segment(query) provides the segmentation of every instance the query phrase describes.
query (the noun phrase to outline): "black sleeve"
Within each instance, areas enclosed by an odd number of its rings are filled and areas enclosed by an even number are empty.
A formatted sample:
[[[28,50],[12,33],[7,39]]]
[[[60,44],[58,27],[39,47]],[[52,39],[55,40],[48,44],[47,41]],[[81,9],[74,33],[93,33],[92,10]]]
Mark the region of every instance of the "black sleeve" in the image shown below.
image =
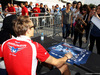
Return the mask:
[[[45,14],[45,9],[43,7],[43,11]]]

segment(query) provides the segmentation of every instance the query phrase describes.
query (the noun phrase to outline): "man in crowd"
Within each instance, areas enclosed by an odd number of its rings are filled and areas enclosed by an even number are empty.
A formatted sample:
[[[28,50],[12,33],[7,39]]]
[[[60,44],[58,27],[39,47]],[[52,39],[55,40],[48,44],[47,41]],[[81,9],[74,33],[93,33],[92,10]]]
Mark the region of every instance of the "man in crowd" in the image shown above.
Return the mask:
[[[40,12],[41,12],[40,16],[44,16],[45,14],[45,8],[43,7],[43,3],[41,3],[40,6]],[[43,18],[40,18],[40,26],[44,25],[43,24],[42,22]],[[41,26],[41,28],[42,28],[42,27]]]
[[[14,6],[13,5],[12,3],[10,9],[11,14],[15,14],[16,10]]]
[[[40,10],[39,5],[40,4],[36,3],[34,8],[32,10],[34,14],[35,12],[34,16],[37,17],[40,15],[35,13],[40,13]]]
[[[8,3],[8,12],[10,12],[10,7],[11,7],[10,3]]]
[[[31,1],[30,4],[28,6],[29,16],[31,16],[33,5],[33,3]]]
[[[31,11],[33,7],[33,3],[31,1],[30,4],[29,3],[28,7]]]
[[[72,27],[72,17],[73,17],[71,9],[70,11],[71,3],[67,3],[66,6],[67,4],[66,8],[67,9],[63,11],[62,14],[62,27],[63,33],[63,37],[62,41],[65,41],[66,43],[66,39],[69,37],[70,31],[70,27]]]
[[[45,14],[45,8],[43,7],[43,3],[41,3],[40,6],[40,12],[42,13],[41,16],[44,16]]]
[[[22,7],[21,9],[20,5],[17,4],[17,6],[16,11],[18,16],[21,15]]]
[[[64,4],[63,7],[61,10],[62,11],[66,10],[66,8]]]
[[[25,2],[25,6],[28,10],[29,5],[28,7],[28,2]]]
[[[45,74],[41,74],[44,75],[59,75],[63,74],[66,75],[70,75],[70,72],[68,68],[67,64],[65,64],[66,60],[70,59],[72,56],[72,54],[70,52],[66,54],[65,55],[64,57],[57,59],[49,55],[49,54],[45,49],[43,46],[36,42],[33,42],[30,38],[32,35],[33,37],[34,30],[34,26],[32,22],[29,17],[30,16],[19,16],[14,22],[14,27],[13,27],[15,32],[17,36],[18,37],[14,38],[8,40],[3,43],[0,49],[0,57],[3,57],[4,59],[5,64],[8,74],[9,75],[36,75],[37,60],[42,61],[40,62],[45,62],[52,65],[56,66],[57,68],[54,69],[50,71]]]
[[[23,3],[21,3],[22,11],[22,16],[26,16],[29,15],[28,12],[28,10]]]

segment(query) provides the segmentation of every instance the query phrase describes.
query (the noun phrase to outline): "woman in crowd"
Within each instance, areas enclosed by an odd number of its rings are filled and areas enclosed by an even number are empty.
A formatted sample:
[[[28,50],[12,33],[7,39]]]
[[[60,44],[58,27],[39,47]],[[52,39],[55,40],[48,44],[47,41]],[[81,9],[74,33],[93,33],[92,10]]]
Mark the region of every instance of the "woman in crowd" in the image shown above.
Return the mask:
[[[82,9],[82,3],[80,1],[78,2],[77,3],[75,14],[76,14],[75,16],[76,18],[79,13],[80,15],[80,9]]]
[[[71,30],[71,37],[73,41],[74,29],[73,23],[74,25],[76,18],[76,16],[77,16],[75,12],[76,12],[77,8],[76,10],[77,2],[75,1],[74,0],[71,8],[72,13],[73,11],[73,20]]]
[[[76,42],[79,36],[79,46],[81,49],[82,45],[82,39],[84,31],[84,27],[87,25],[83,19],[83,15],[84,11],[83,8],[81,12],[80,10],[80,15],[79,13],[76,19],[76,24],[75,25],[74,36],[73,45],[76,45]]]
[[[81,12],[82,10],[83,20],[88,24],[84,27],[85,29],[86,42],[85,40],[86,43],[88,39],[89,29],[90,31],[90,26],[88,22],[88,18],[90,10],[89,6],[85,4],[85,6],[84,4],[82,8]]]
[[[93,26],[92,30],[91,28],[90,39],[90,43],[89,50],[92,51],[93,51],[93,49],[95,41],[96,41],[97,53],[100,54],[100,44],[99,46],[100,40],[100,29],[94,25]],[[98,18],[100,19],[100,3],[97,7],[97,12],[95,12],[95,7],[93,8],[92,9],[89,15],[91,17],[94,15]]]
[[[76,23],[75,21],[76,19],[78,14],[80,14],[80,10],[82,8],[82,3],[79,1],[79,2],[77,2],[75,1],[73,2],[74,8],[72,11],[73,11],[73,24],[71,29],[71,38],[72,38],[72,41],[74,37],[73,36],[74,35],[74,28]],[[76,3],[78,3],[76,4]],[[72,9],[72,8],[71,9]]]

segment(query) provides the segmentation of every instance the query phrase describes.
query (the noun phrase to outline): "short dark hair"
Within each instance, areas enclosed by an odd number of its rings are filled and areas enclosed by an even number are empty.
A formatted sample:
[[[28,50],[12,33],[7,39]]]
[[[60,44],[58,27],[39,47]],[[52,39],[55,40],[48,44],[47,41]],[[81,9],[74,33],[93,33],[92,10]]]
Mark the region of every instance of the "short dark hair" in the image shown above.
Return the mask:
[[[97,5],[100,6],[100,4]]]
[[[70,2],[67,2],[66,5],[71,4]]]
[[[65,5],[62,6],[65,7]]]
[[[40,5],[43,5],[43,3],[40,3]]]
[[[73,4],[77,4],[77,1],[73,1]]]
[[[57,3],[56,6],[59,6]]]
[[[96,6],[94,4],[92,7],[91,5],[91,9],[96,8]]]

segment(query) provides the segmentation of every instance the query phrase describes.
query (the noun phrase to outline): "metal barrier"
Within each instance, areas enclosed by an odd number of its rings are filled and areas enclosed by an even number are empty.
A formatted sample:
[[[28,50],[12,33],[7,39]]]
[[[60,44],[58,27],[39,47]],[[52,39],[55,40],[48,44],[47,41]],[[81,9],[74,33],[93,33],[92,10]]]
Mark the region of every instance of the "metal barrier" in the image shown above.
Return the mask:
[[[31,13],[30,19],[31,19],[33,23],[36,27],[35,31],[34,32],[34,36],[37,37],[35,36],[40,36],[42,32],[43,33],[44,33],[45,36],[53,36],[53,37],[62,32],[62,31],[61,27],[62,29],[61,24],[61,15],[57,15],[57,13],[52,14],[48,13]],[[20,12],[2,12],[2,14],[14,14],[18,15],[19,14],[16,14]],[[37,17],[33,16],[36,14],[40,15]]]
[[[41,16],[35,17],[30,17],[30,18],[35,26],[36,26],[36,28],[34,32],[34,37],[39,36],[42,34],[40,33],[44,33],[45,36],[52,36],[53,37],[62,32],[61,21],[61,15],[54,14],[54,15]],[[59,36],[60,36],[60,35],[59,34]]]

